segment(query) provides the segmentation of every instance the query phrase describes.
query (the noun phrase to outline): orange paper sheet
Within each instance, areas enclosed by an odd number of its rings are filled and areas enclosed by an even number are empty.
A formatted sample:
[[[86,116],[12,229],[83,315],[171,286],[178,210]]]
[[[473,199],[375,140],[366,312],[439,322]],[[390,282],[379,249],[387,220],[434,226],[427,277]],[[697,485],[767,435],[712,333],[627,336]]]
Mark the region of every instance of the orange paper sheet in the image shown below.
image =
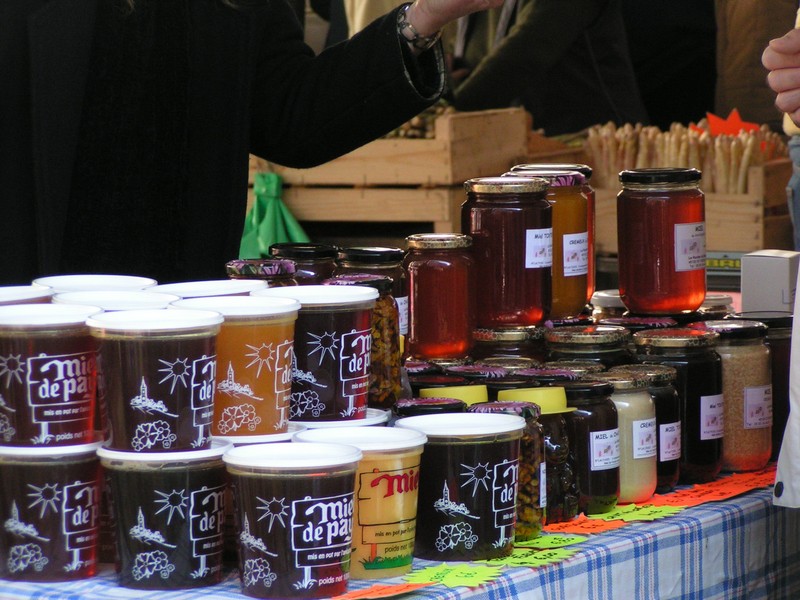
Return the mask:
[[[404,583],[394,584],[377,584],[365,589],[358,590],[354,590],[342,595],[337,596],[332,600],[351,600],[370,599],[389,598],[416,591],[421,588],[427,587],[435,584],[435,582],[421,583]]]

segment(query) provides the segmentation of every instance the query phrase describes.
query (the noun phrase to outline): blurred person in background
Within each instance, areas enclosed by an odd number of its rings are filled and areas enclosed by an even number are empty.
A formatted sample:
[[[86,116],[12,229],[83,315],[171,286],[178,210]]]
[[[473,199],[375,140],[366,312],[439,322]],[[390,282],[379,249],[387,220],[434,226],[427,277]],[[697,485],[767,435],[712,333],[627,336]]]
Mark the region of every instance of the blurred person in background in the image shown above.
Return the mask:
[[[714,109],[716,74],[716,28],[714,0],[623,0],[623,15],[631,60],[643,102],[651,124],[667,132],[672,123],[696,123]]]
[[[737,108],[743,120],[759,124],[766,124],[774,131],[781,131],[782,113],[774,106],[774,94],[767,84],[763,66],[760,59],[763,50],[770,40],[779,36],[793,23],[798,5],[796,0],[715,0],[717,28],[717,73],[714,112],[721,117],[726,117],[732,109]]]
[[[464,17],[458,21],[452,44],[452,102],[458,110],[480,110],[521,105],[532,115],[534,128],[552,136],[577,132],[596,124],[611,121],[619,125],[626,123],[648,123],[648,116],[640,95],[629,53],[622,13],[622,0],[506,0],[501,7]]]

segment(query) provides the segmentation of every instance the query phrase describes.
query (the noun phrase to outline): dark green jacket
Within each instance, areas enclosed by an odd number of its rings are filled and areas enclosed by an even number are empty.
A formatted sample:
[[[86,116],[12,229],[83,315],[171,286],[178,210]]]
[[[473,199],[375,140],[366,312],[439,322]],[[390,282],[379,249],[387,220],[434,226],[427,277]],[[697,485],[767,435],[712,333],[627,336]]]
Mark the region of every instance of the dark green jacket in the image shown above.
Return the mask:
[[[393,15],[378,22],[352,40],[316,56],[302,41],[302,32],[286,1],[264,0],[255,8],[233,10],[217,0],[190,0],[188,121],[191,133],[186,184],[193,208],[175,226],[177,235],[185,235],[183,271],[174,273],[172,279],[199,279],[224,277],[224,263],[237,255],[246,205],[249,152],[286,166],[307,167],[328,161],[388,132],[435,101],[442,89],[441,54],[430,52],[416,62],[398,39]],[[0,284],[26,283],[36,276],[57,272],[63,244],[91,243],[91,231],[81,240],[64,240],[64,224],[70,217],[67,209],[98,0],[3,0],[0,4],[0,194],[3,215],[0,224]],[[135,252],[138,244],[158,244],[146,231],[135,231],[121,251]]]

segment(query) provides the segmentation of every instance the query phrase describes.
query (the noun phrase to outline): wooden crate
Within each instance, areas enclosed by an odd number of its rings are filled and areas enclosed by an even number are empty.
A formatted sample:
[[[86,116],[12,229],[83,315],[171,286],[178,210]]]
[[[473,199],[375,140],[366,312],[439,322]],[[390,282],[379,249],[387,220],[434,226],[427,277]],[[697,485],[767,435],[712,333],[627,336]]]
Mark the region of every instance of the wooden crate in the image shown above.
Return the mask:
[[[744,194],[722,194],[710,193],[705,195],[707,251],[720,252],[750,252],[762,249],[793,249],[792,225],[788,210],[785,189],[793,170],[790,159],[779,159],[757,167],[751,167],[748,172],[748,192]],[[616,197],[619,190],[597,189],[595,246],[598,253],[617,254],[617,241]]]
[[[313,222],[330,222],[334,228],[336,222],[364,222],[366,228],[370,222],[409,222],[431,223],[433,231],[437,233],[460,232],[460,205],[466,200],[463,186],[429,188],[423,187],[342,187],[338,188],[299,186],[286,186],[283,191],[283,200],[298,221]]]
[[[524,160],[527,154],[528,126],[524,109],[510,108],[484,111],[448,113],[435,118],[435,139],[379,139],[325,164],[307,169],[292,169],[251,157],[251,173],[261,171],[273,171],[282,176],[285,184],[305,186],[318,185],[330,186],[335,185],[366,186],[395,185],[444,186],[459,185],[469,178],[502,174],[512,166]]]

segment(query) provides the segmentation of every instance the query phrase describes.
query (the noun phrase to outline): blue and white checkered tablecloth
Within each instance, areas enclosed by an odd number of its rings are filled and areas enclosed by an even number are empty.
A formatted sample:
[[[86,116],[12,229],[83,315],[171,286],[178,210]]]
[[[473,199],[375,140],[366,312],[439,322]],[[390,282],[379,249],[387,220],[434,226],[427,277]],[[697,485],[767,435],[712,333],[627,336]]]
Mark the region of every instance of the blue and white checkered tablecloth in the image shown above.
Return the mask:
[[[800,598],[800,510],[773,507],[771,490],[761,489],[725,502],[711,503],[685,510],[675,516],[648,523],[638,523],[592,538],[576,547],[579,551],[568,560],[539,569],[521,568],[505,569],[500,578],[482,587],[450,589],[438,584],[403,597],[437,600],[516,598],[550,600],[651,600],[681,598],[696,600],[736,599],[775,600]],[[116,587],[113,569],[107,566],[99,576],[87,580],[65,583],[37,584],[0,580],[0,600],[86,600],[125,599],[148,600],[243,599],[236,572],[229,573],[223,582],[215,586],[175,592],[133,590]],[[349,590],[367,588],[375,582],[351,581]],[[415,570],[437,563],[415,560]],[[402,581],[394,578],[380,583]]]

